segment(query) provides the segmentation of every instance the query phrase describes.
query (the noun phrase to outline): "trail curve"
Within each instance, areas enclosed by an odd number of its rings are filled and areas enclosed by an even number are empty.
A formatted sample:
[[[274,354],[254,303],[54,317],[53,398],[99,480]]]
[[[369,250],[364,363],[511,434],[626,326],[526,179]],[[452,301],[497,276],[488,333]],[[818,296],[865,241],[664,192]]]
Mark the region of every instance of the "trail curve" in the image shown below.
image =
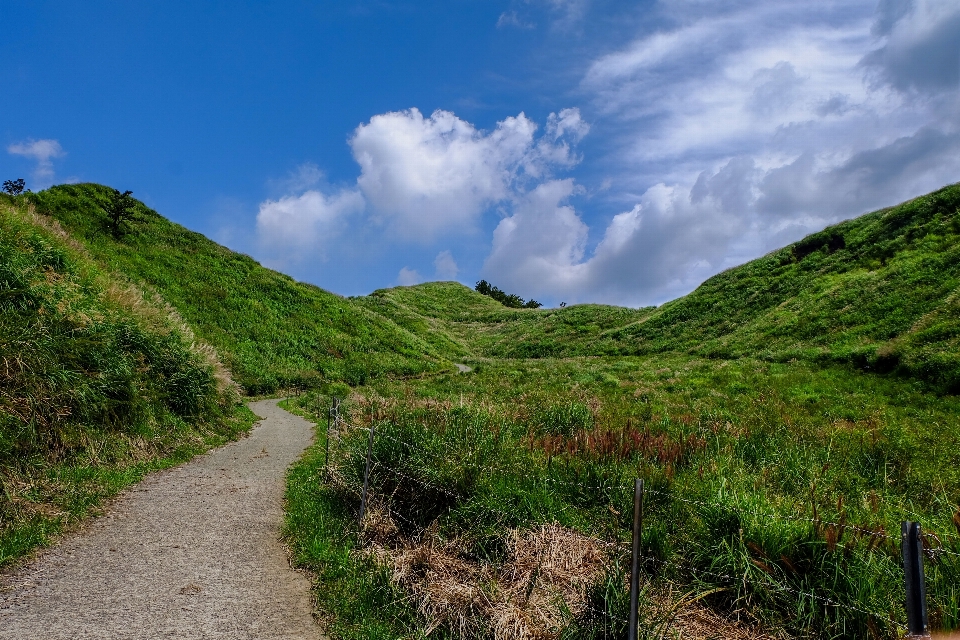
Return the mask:
[[[312,424],[277,407],[276,399],[249,405],[263,420],[246,437],[175,468],[154,474],[122,494],[102,517],[91,520],[80,530],[13,573],[0,577],[0,639],[176,638],[317,640],[322,635],[313,618],[309,579],[291,569],[279,538],[285,471],[312,441]]]

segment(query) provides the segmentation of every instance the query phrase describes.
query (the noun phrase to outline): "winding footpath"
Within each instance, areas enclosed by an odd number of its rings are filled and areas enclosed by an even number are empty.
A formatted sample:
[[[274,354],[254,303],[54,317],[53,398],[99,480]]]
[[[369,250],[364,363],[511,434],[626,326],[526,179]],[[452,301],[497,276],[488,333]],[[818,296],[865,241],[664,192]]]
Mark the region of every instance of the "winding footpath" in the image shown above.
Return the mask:
[[[83,528],[14,573],[0,577],[0,639],[150,639],[154,638],[319,639],[322,634],[313,619],[309,580],[291,568],[280,539],[285,471],[312,442],[312,424],[277,407],[276,399],[252,403],[249,407],[263,419],[246,437],[175,468],[153,474],[121,495],[105,516],[91,520]]]

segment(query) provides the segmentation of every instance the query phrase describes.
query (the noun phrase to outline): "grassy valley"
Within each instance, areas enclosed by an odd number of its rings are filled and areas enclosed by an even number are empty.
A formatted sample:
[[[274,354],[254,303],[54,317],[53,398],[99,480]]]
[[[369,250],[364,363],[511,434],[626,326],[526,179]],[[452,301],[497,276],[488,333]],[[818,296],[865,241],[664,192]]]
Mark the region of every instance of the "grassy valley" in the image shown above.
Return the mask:
[[[113,489],[73,489],[121,485],[87,477],[136,478],[143,470],[170,463],[242,430],[250,419],[233,405],[229,375],[247,395],[300,389],[290,408],[318,422],[318,442],[289,475],[286,534],[299,564],[314,571],[320,617],[335,638],[459,637],[622,638],[633,478],[646,480],[643,617],[646,638],[694,633],[695,620],[707,620],[716,637],[898,637],[904,623],[898,523],[916,518],[928,533],[927,584],[932,622],[940,629],[960,627],[960,364],[957,290],[960,285],[960,186],[951,186],[901,205],[850,220],[710,279],[689,295],[655,308],[579,305],[558,309],[514,309],[457,283],[431,283],[346,298],[291,280],[137,205],[141,220],[115,237],[104,210],[111,191],[98,185],[68,185],[3,203],[3,384],[4,528],[25,542],[4,542],[8,557],[32,546],[53,508],[80,514]],[[375,426],[368,517],[357,523],[370,426]],[[344,398],[343,421],[328,435],[326,413],[332,396]],[[471,373],[457,374],[453,362],[472,366]]]
[[[578,305],[560,309],[510,310],[455,283],[439,283],[375,292],[370,298],[388,302],[380,307],[387,316],[402,310],[438,324],[477,357],[518,358],[686,353],[712,358],[758,357],[772,361],[806,360],[810,362],[851,364],[866,371],[895,372],[927,381],[950,394],[960,389],[960,321],[956,312],[960,290],[960,186],[953,185],[915,200],[838,224],[801,241],[709,279],[691,294],[657,307],[637,310],[597,305]]]
[[[623,637],[627,603],[624,585],[633,477],[646,480],[644,612],[648,638],[683,630],[684,620],[715,614],[717,638],[785,634],[801,637],[898,637],[904,624],[898,526],[903,519],[920,520],[929,535],[927,586],[933,625],[945,629],[960,626],[960,475],[960,406],[956,398],[958,317],[955,312],[960,241],[960,189],[954,187],[849,221],[711,279],[690,295],[657,308],[634,310],[586,304],[560,309],[511,310],[456,283],[436,283],[378,291],[356,301],[416,331],[430,331],[436,348],[475,367],[471,374],[375,382],[349,391],[346,423],[332,435],[332,467],[325,472],[321,447],[291,475],[289,532],[302,562],[319,574],[318,596],[335,636],[347,638],[414,636],[425,627],[457,637]],[[580,576],[554,572],[523,555],[523,541],[549,528],[571,545],[585,534],[604,558],[599,567],[583,561]],[[376,426],[370,483],[373,512],[358,530],[356,519],[370,425]],[[293,404],[305,415],[322,414],[330,397],[308,393]],[[575,578],[593,586],[577,594],[568,591]],[[538,553],[552,557],[553,547],[543,541]]]

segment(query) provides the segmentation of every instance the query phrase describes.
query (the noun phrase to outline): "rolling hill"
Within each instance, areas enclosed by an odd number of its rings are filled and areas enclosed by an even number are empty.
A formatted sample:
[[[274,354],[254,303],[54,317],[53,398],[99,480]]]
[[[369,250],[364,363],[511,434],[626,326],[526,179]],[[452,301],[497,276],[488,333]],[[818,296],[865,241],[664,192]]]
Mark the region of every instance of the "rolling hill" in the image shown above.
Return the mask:
[[[417,330],[444,331],[448,342],[480,358],[524,358],[684,353],[713,358],[759,357],[772,361],[800,360],[851,364],[864,370],[899,373],[924,380],[951,394],[960,390],[960,193],[960,186],[952,185],[902,204],[840,223],[784,248],[710,278],[690,294],[656,308],[635,310],[598,305],[576,305],[561,309],[511,310],[456,283],[433,283],[374,292],[362,303]]]
[[[451,366],[427,341],[383,317],[334,294],[263,267],[251,258],[234,252],[172,222],[140,204],[141,221],[118,240],[110,232],[104,207],[109,190],[97,184],[61,185],[33,195],[35,210],[58,221],[106,269],[118,273],[157,293],[177,309],[198,336],[218,349],[237,382],[250,394],[270,393],[282,388],[318,386],[325,379],[346,380],[356,385],[379,375],[414,375]]]

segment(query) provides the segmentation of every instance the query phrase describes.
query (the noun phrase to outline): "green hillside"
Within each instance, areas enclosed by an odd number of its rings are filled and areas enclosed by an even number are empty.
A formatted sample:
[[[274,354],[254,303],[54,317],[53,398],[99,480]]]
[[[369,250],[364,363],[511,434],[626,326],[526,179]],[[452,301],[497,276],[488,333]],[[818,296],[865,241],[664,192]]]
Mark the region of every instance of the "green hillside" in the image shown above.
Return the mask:
[[[139,208],[144,220],[130,225],[131,231],[117,240],[110,232],[104,208],[109,190],[97,184],[57,186],[32,196],[38,211],[59,221],[107,269],[120,273],[156,292],[177,309],[198,336],[218,349],[237,381],[251,394],[268,393],[284,387],[313,387],[325,380],[345,380],[354,384],[382,375],[413,375],[449,366],[431,345],[393,322],[343,298],[263,267],[249,257],[234,252],[172,222],[141,204]]]
[[[419,637],[424,629],[479,638],[501,616],[558,613],[529,637],[586,637],[623,637],[624,558],[613,553],[577,587],[552,582],[537,595],[537,581],[565,580],[516,563],[516,541],[551,527],[572,539],[622,548],[629,530],[631,482],[641,476],[651,490],[645,520],[644,623],[658,638],[685,606],[730,620],[741,638],[752,624],[797,637],[898,637],[903,618],[897,530],[902,519],[918,519],[938,542],[926,574],[932,621],[939,629],[960,627],[960,344],[960,186],[951,186],[901,205],[849,220],[710,279],[684,298],[644,310],[586,304],[557,309],[511,309],[456,282],[427,283],[348,299],[289,279],[137,205],[142,219],[115,238],[104,211],[111,190],[97,185],[69,185],[0,203],[0,349],[6,371],[0,379],[1,563],[41,542],[46,534],[151,468],[173,463],[238,432],[250,421],[232,407],[230,376],[254,395],[297,386],[312,390],[290,404],[306,416],[324,415],[331,392],[344,397],[345,424],[338,429],[327,469],[323,419],[316,445],[290,473],[286,533],[298,563],[314,571],[321,614],[333,638]],[[376,424],[370,489],[374,517],[356,526],[370,426]],[[424,577],[443,575],[450,593],[475,594],[444,600]],[[458,376],[453,362],[471,364],[474,372]]]
[[[617,638],[626,636],[625,552],[610,551],[601,574],[589,576],[590,590],[578,592],[567,577],[531,557],[522,565],[515,544],[520,537],[555,526],[571,541],[582,535],[622,551],[629,540],[633,478],[647,482],[643,542],[645,562],[640,618],[647,637],[673,637],[685,616],[713,616],[720,637],[899,638],[904,620],[899,528],[902,520],[919,520],[928,534],[927,595],[934,629],[957,629],[960,621],[960,423],[957,295],[960,252],[960,186],[845,222],[711,279],[689,295],[656,308],[635,310],[597,305],[531,310],[509,309],[456,283],[435,283],[377,291],[355,301],[430,339],[437,350],[475,366],[471,374],[374,381],[353,390],[343,408],[348,420],[332,439],[331,468],[326,467],[325,437],[290,476],[287,533],[299,563],[317,574],[316,594],[333,638],[409,638],[435,627],[454,637],[482,638],[505,619],[526,629],[527,637]],[[375,514],[358,527],[357,511],[371,426],[376,427],[368,492]],[[330,399],[307,394],[291,404],[305,416],[321,415]]]
[[[561,309],[511,310],[456,283],[436,283],[374,292],[381,312],[394,318],[403,315],[410,326],[441,330],[476,357],[511,358],[565,357],[589,355],[637,355],[674,352],[716,358],[759,357],[773,361],[802,360],[853,364],[866,370],[898,373],[923,379],[952,394],[960,390],[960,223],[960,186],[952,185],[917,199],[838,224],[801,241],[709,279],[690,294],[656,308],[636,310],[596,305],[577,305]]]
[[[720,358],[754,354],[773,360],[801,359],[850,363],[873,370],[887,371],[895,369],[931,381],[947,392],[960,392],[960,317],[955,313],[960,285],[960,186],[953,185],[909,202],[838,224],[766,256],[713,277],[688,296],[664,305],[648,319],[617,330],[611,336],[626,352],[646,353],[676,350]]]
[[[103,270],[58,224],[27,209],[23,198],[0,198],[0,469],[0,566],[26,553],[152,469],[169,466],[234,437],[252,423],[252,414],[238,406],[235,385],[211,348],[198,341],[175,312],[156,296],[143,293],[135,284]]]

